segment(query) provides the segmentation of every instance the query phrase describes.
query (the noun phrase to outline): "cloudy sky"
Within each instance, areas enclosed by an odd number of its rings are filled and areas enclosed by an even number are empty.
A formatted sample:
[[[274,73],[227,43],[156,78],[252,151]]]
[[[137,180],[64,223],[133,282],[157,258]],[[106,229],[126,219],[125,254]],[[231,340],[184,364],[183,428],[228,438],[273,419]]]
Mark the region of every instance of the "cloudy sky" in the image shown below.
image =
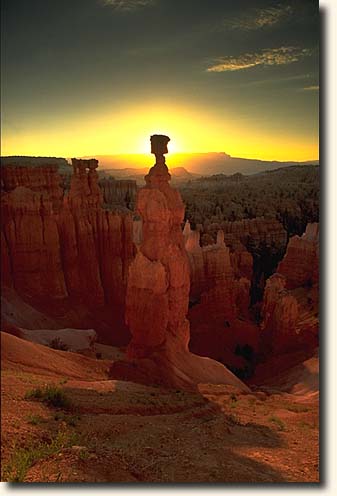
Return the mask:
[[[171,138],[171,150],[182,152],[225,151],[233,156],[283,160],[310,160],[318,158],[319,30],[318,1],[311,0],[3,0],[2,5],[2,154],[65,156],[144,152],[149,149],[148,138],[152,133],[167,133]]]

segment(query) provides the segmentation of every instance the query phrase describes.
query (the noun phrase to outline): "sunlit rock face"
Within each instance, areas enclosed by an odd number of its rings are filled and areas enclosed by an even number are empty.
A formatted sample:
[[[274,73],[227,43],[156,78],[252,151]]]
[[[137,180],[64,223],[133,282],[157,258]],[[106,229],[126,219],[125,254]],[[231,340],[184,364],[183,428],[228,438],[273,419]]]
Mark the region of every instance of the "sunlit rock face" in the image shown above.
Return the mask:
[[[129,358],[145,357],[158,349],[165,348],[167,342],[173,336],[182,348],[187,350],[189,338],[189,326],[186,316],[188,307],[189,291],[189,272],[188,261],[184,245],[181,225],[184,215],[184,207],[179,192],[171,188],[169,184],[170,177],[163,155],[160,150],[165,150],[165,141],[163,145],[155,143],[155,151],[159,149],[155,166],[151,168],[146,178],[146,186],[139,191],[137,198],[137,211],[142,219],[142,241],[135,259],[130,266],[126,302],[126,320],[132,332],[132,339],[128,349]]]
[[[129,268],[126,302],[126,320],[132,335],[127,351],[128,362],[121,362],[113,364],[110,371],[112,377],[127,378],[141,382],[154,383],[193,389],[201,382],[223,383],[236,385],[241,388],[247,389],[242,383],[222,365],[212,360],[196,356],[189,352],[188,345],[190,336],[189,325],[187,318],[190,285],[189,264],[182,227],[184,208],[179,192],[169,186],[170,175],[165,162],[164,155],[167,151],[168,137],[155,135],[151,139],[151,148],[156,157],[156,163],[145,178],[146,186],[138,191],[136,209],[142,220],[142,237],[137,254]]]
[[[114,341],[114,331],[111,327],[111,322],[124,328],[124,306],[128,266],[134,255],[134,245],[132,239],[132,215],[113,212],[102,208],[103,196],[98,181],[96,160],[73,160],[73,173],[68,194],[63,195],[63,190],[59,186],[61,179],[56,170],[47,166],[44,177],[44,167],[2,167],[3,179],[3,189],[1,206],[2,216],[2,285],[13,288],[19,295],[40,306],[47,312],[52,312],[62,319],[61,325],[86,327],[89,323],[82,320],[88,318],[86,311],[92,312],[90,326],[107,321],[103,325],[105,339]]]
[[[308,224],[305,232],[301,237],[295,236],[289,240],[286,253],[279,265],[276,273],[267,280],[264,295],[262,309],[261,337],[265,346],[274,352],[281,352],[306,348],[314,348],[317,344],[319,323],[318,318],[318,303],[319,241],[319,225],[315,224]]]

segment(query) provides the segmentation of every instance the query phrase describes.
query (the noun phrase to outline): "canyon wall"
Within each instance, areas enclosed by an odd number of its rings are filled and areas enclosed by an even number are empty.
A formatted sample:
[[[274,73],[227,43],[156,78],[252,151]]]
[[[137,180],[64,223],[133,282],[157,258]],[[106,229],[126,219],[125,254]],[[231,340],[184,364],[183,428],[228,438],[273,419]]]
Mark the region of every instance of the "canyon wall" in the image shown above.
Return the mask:
[[[132,180],[118,180],[112,177],[104,178],[99,179],[99,184],[102,190],[103,194],[104,203],[110,206],[119,206],[123,205],[133,211],[135,207],[136,196],[137,192],[137,186],[136,181]]]
[[[1,279],[4,302],[3,322],[14,327],[26,326],[31,315],[32,327],[56,329],[61,327],[94,328],[102,341],[114,344],[127,344],[130,338],[129,325],[133,334],[127,353],[130,360],[146,359],[164,353],[167,367],[173,367],[173,356],[180,355],[179,370],[190,348],[192,352],[219,360],[237,373],[251,374],[255,355],[260,351],[278,353],[316,345],[318,337],[318,273],[319,255],[318,224],[309,224],[304,235],[290,238],[284,257],[278,261],[286,246],[287,235],[279,221],[264,218],[208,224],[206,231],[192,230],[188,220],[182,233],[181,226],[184,215],[184,205],[178,192],[170,187],[166,164],[159,161],[146,177],[147,186],[138,191],[136,216],[124,207],[135,192],[133,181],[98,180],[97,160],[72,160],[73,172],[66,188],[55,165],[24,166],[10,165],[2,166],[1,237]],[[203,245],[201,238],[208,234],[212,236],[211,244]],[[263,301],[254,306],[259,299],[256,288],[263,294]],[[261,324],[259,329],[256,318],[261,308]]]
[[[132,218],[130,214],[110,211],[102,208],[103,196],[98,184],[97,161],[74,160],[69,193],[63,196],[60,177],[56,167],[24,167],[2,166],[2,199],[1,203],[2,223],[1,241],[2,245],[2,284],[7,287],[12,287],[19,295],[34,305],[58,316],[68,314],[70,321],[67,325],[80,324],[83,307],[97,315],[101,312],[102,322],[112,320],[124,328],[124,304],[128,266],[134,255],[134,247],[132,239]],[[108,323],[105,327],[105,337],[108,337]],[[76,312],[77,306],[81,306],[81,310]]]
[[[290,238],[284,258],[279,264],[277,268],[277,272],[285,276],[286,280],[286,288],[291,289],[303,286],[311,286],[318,283],[319,273],[319,223],[313,223],[307,225],[305,233],[300,237],[296,235]]]
[[[290,238],[284,258],[279,264],[276,273],[267,280],[264,295],[262,307],[261,338],[264,347],[274,352],[282,352],[315,347],[318,343],[319,317],[319,288],[318,284],[319,264],[319,224],[308,224],[305,232],[301,237],[297,236]]]
[[[192,305],[197,304],[198,308],[202,307],[213,319],[218,316],[223,319],[232,320],[238,316],[239,312],[239,307],[242,307],[242,299],[237,307],[236,300],[239,292],[244,300],[243,289],[248,297],[247,311],[249,304],[250,280],[252,273],[252,267],[253,261],[251,256],[241,245],[237,252],[230,253],[229,249],[224,242],[224,234],[222,230],[218,232],[216,244],[200,247],[200,235],[198,231],[191,231],[187,233],[185,225],[184,235],[185,241],[185,247],[189,257],[191,277],[191,285],[190,298]],[[242,280],[246,281],[245,285]]]
[[[272,218],[260,217],[253,219],[246,219],[238,221],[224,221],[216,223],[204,222],[204,225],[198,225],[196,230],[200,230],[200,245],[205,246],[213,244],[219,230],[223,230],[225,244],[230,250],[233,265],[236,270],[239,268],[243,276],[251,281],[251,303],[253,304],[262,299],[265,280],[274,272],[279,262],[283,257],[287,243],[287,232],[279,221]]]
[[[259,217],[254,219],[246,219],[238,221],[227,221],[221,222],[219,227],[224,231],[224,240],[227,245],[234,249],[241,244],[245,246],[246,248],[257,249],[262,245],[268,248],[270,247],[274,247],[278,249],[284,249],[287,243],[287,234],[281,223],[274,218]],[[207,231],[210,232],[214,229],[213,224],[209,224]]]
[[[237,371],[248,369],[249,365],[244,359],[236,354],[237,346],[249,346],[257,352],[259,336],[258,327],[251,316],[250,307],[250,294],[253,269],[253,257],[238,240],[236,244],[236,250],[232,251],[225,244],[223,231],[217,231],[217,243],[200,247],[200,232],[192,230],[188,222],[184,226],[185,247],[189,257],[191,278],[190,306],[188,315],[191,325],[191,332],[190,349],[198,354],[212,357]]]

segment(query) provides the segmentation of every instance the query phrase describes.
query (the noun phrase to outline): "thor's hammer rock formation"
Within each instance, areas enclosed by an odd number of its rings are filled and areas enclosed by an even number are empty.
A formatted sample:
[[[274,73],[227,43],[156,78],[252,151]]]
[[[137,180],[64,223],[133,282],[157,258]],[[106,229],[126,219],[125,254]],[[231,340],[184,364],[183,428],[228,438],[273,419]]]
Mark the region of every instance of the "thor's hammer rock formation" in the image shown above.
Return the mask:
[[[142,241],[138,248],[138,253],[129,268],[126,302],[126,321],[132,334],[132,338],[127,350],[127,361],[113,363],[110,372],[113,377],[124,378],[140,382],[162,384],[167,386],[194,389],[198,383],[215,383],[230,384],[246,390],[246,386],[222,365],[214,360],[197,356],[189,352],[188,345],[190,336],[189,323],[186,317],[188,310],[190,283],[189,265],[181,226],[183,221],[185,208],[178,191],[170,187],[169,182],[171,177],[165,162],[169,137],[155,134],[151,139],[151,152],[156,156],[156,162],[145,178],[146,186],[139,190],[137,197],[137,213],[142,217],[143,225]]]

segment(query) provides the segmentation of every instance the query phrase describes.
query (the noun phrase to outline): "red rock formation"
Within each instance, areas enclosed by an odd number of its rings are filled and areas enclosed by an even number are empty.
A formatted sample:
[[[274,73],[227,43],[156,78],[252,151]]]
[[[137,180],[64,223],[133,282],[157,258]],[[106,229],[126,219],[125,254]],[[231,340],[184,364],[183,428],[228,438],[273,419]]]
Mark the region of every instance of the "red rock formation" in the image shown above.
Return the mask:
[[[241,221],[223,221],[220,226],[224,233],[224,242],[234,250],[242,244],[246,247],[248,242],[252,247],[257,246],[263,243],[268,247],[274,245],[279,249],[285,248],[287,241],[287,234],[281,223],[275,219],[270,219],[263,217],[259,217],[254,219],[245,219]]]
[[[189,333],[189,323],[186,317],[189,298],[189,264],[184,245],[184,240],[181,225],[184,215],[184,206],[179,193],[170,187],[169,182],[170,178],[164,157],[169,139],[163,136],[151,137],[152,151],[156,156],[156,163],[145,178],[146,186],[139,190],[137,198],[137,212],[141,215],[143,222],[142,230],[143,234],[142,241],[137,254],[129,269],[126,305],[126,319],[131,331],[132,338],[127,350],[129,362],[113,364],[110,374],[114,377],[126,377],[137,381],[157,383],[187,388],[195,388],[196,384],[202,382],[229,383],[245,389],[245,386],[223,366],[211,360],[195,356],[188,351]],[[212,271],[213,258],[209,256],[209,266]]]
[[[143,221],[143,241],[135,259],[130,266],[126,304],[126,319],[132,333],[132,340],[128,348],[128,357],[146,357],[164,344],[171,334],[179,339],[183,348],[187,350],[187,346],[189,338],[189,326],[186,317],[188,306],[189,284],[189,275],[188,260],[184,249],[181,229],[184,213],[184,206],[179,194],[176,190],[171,189],[168,182],[170,178],[165,161],[160,157],[145,179],[147,186],[139,191],[137,199],[137,210]],[[149,330],[149,315],[151,321],[150,325],[153,330]]]
[[[230,252],[231,265],[233,266],[235,277],[239,278],[243,277],[250,281],[252,280],[253,274],[253,256],[246,249],[242,244],[239,244],[234,251]]]
[[[20,186],[2,196],[2,218],[3,238],[6,242],[7,248],[1,256],[6,259],[6,254],[9,255],[13,285],[21,295],[34,299],[45,298],[48,294],[55,298],[65,298],[67,294],[61,260],[59,238],[56,220],[52,208],[52,202],[40,193],[35,192],[23,186]]]
[[[277,273],[270,277],[266,283],[262,307],[261,339],[265,348],[275,352],[281,352],[292,351],[305,348],[313,348],[317,346],[318,330],[318,262],[318,224],[309,224],[302,237],[295,236],[290,239],[284,259],[280,262]]]
[[[318,282],[319,248],[319,225],[316,223],[312,224],[308,224],[305,232],[301,237],[297,236],[290,237],[285,256],[278,266],[277,272],[284,275],[286,279],[286,287],[292,289],[297,287],[311,285]]]
[[[218,232],[217,244],[204,247],[202,251],[203,255],[204,269],[204,283],[202,287],[201,300],[200,304],[203,308],[203,313],[207,313],[213,317],[211,319],[219,317],[223,319],[232,320],[236,317],[237,311],[235,304],[234,287],[234,272],[230,260],[229,248],[227,248],[223,240],[223,232]]]
[[[184,232],[185,246],[189,259],[191,271],[191,290],[190,295],[192,302],[199,301],[198,313],[208,314],[208,319],[214,320],[218,317],[231,321],[238,316],[238,311],[242,315],[248,315],[250,286],[250,280],[252,276],[252,257],[241,244],[237,251],[230,253],[224,242],[224,235],[222,231],[218,232],[216,244],[200,247],[200,232],[192,231],[185,226]]]
[[[109,327],[119,325],[125,330],[124,317],[124,306],[128,266],[134,255],[134,248],[132,240],[132,215],[112,212],[102,208],[103,198],[98,184],[97,161],[79,161],[73,160],[74,173],[71,179],[70,191],[63,199],[62,207],[50,199],[49,194],[55,199],[55,189],[49,185],[59,184],[54,170],[52,174],[54,179],[50,181],[50,172],[47,166],[47,179],[37,181],[36,169],[40,171],[44,168],[25,167],[13,168],[20,171],[19,176],[7,170],[10,166],[2,168],[5,177],[4,188],[9,190],[2,195],[2,265],[3,269],[2,282],[5,286],[13,286],[17,293],[48,313],[52,312],[54,317],[69,315],[69,321],[63,322],[63,326],[104,326],[105,338],[109,339]],[[88,319],[87,310],[97,317],[89,322],[81,322],[81,318]],[[29,185],[29,178],[32,170],[32,189],[20,185],[20,180]],[[111,337],[115,333],[111,330]]]
[[[286,349],[289,344],[296,336],[296,327],[299,314],[297,300],[285,289],[286,283],[285,277],[280,274],[274,274],[267,280],[265,288],[262,309],[263,320],[261,324],[262,338],[265,348],[269,348],[273,351],[278,351]]]
[[[189,258],[191,270],[191,285],[189,317],[191,324],[191,338],[190,347],[193,352],[214,358],[236,369],[240,369],[238,362],[242,365],[243,359],[234,354],[238,344],[242,346],[248,345],[257,352],[259,332],[258,326],[251,320],[250,309],[250,293],[251,281],[245,276],[252,277],[253,258],[239,242],[237,251],[231,252],[224,242],[224,235],[222,231],[218,231],[216,244],[200,247],[200,233],[186,228],[185,233],[185,245]]]
[[[25,187],[35,192],[39,193],[44,197],[51,201],[54,210],[58,210],[62,206],[63,191],[61,185],[62,180],[58,172],[58,167],[54,165],[36,166],[22,166],[10,165],[10,166],[1,166],[1,177],[4,191],[7,192],[13,191],[17,187]]]
[[[185,248],[187,252],[189,258],[190,266],[190,299],[195,301],[199,301],[202,290],[203,292],[205,277],[205,271],[204,262],[203,251],[200,245],[200,230],[192,231],[188,228],[189,229],[184,229],[185,233],[184,240],[185,238]]]
[[[99,184],[103,192],[104,202],[108,205],[123,205],[129,208],[133,209],[135,202],[137,190],[137,186],[136,181],[132,180],[118,180],[110,176],[109,178],[103,177],[105,178],[100,179]]]
[[[12,274],[11,261],[10,259],[8,245],[3,231],[1,231],[1,287],[5,286],[10,287],[13,285]]]

